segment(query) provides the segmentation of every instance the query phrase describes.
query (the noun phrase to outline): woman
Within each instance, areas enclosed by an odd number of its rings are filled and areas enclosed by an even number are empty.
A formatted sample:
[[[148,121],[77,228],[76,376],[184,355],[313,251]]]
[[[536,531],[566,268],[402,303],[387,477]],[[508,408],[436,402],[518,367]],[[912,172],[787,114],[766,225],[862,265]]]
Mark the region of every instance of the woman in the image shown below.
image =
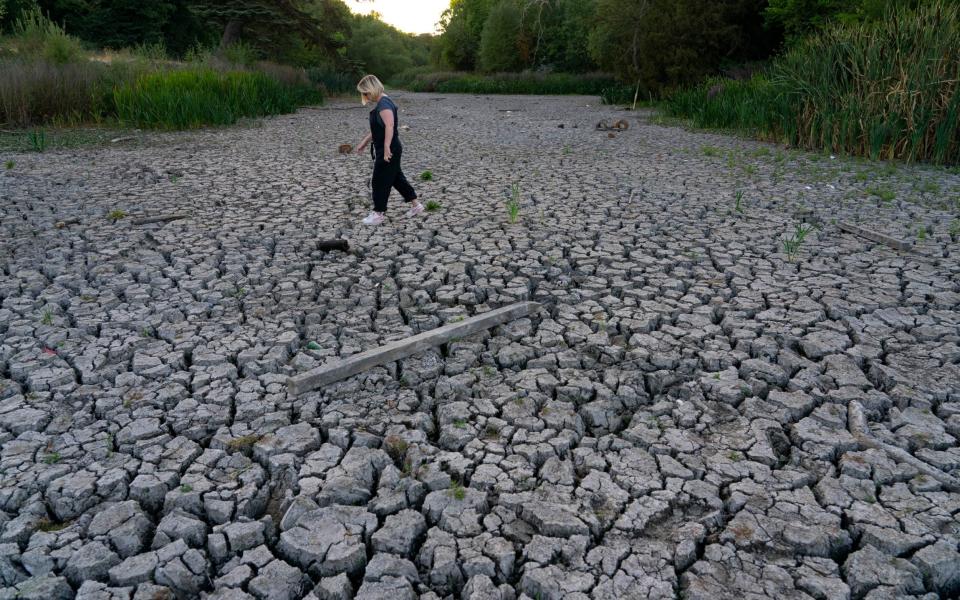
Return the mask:
[[[424,206],[417,199],[417,194],[405,177],[401,169],[402,146],[397,133],[399,127],[397,106],[385,93],[383,85],[376,76],[366,74],[357,85],[364,107],[369,101],[376,104],[369,117],[370,133],[357,145],[357,153],[361,154],[368,144],[372,141],[371,155],[374,159],[374,170],[372,180],[374,210],[361,222],[367,225],[379,225],[384,221],[390,189],[394,187],[411,206],[405,216],[412,217],[423,212]]]

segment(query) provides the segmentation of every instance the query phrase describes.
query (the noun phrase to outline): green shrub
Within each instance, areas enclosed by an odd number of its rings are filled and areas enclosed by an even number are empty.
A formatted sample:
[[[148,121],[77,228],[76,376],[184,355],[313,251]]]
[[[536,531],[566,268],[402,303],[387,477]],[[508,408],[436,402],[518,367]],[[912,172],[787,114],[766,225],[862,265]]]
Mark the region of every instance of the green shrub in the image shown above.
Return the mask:
[[[329,67],[314,67],[306,71],[308,77],[311,83],[315,85],[321,86],[326,93],[332,95],[346,95],[353,94],[360,96],[356,90],[356,86],[361,76],[352,72],[339,70]]]
[[[913,11],[902,7],[891,9],[883,20],[859,25],[835,27],[799,43],[773,62],[766,74],[747,81],[721,83],[724,88],[710,99],[709,91],[716,81],[674,94],[663,104],[667,115],[691,119],[695,126],[734,129],[808,148],[885,159],[923,160],[939,164],[960,164],[960,24],[960,8],[956,3],[935,0]]]
[[[259,116],[292,112],[300,105],[322,102],[322,94],[315,88],[286,86],[263,73],[242,71],[219,73],[209,69],[200,68],[151,74],[141,77],[135,82],[117,88],[113,94],[117,115],[121,122],[132,125],[166,129],[187,129],[210,125],[226,125],[235,123],[241,117]]]
[[[85,58],[81,44],[78,39],[68,35],[60,26],[43,15],[39,8],[33,8],[22,13],[13,25],[13,34],[4,44],[10,46],[18,57],[43,58],[58,65],[78,61]]]
[[[258,50],[250,44],[240,41],[229,45],[220,50],[220,54],[224,60],[233,65],[248,66],[254,65],[260,58],[260,54]]]
[[[588,74],[580,75],[560,73],[504,73],[485,75],[457,72],[436,72],[416,75],[405,87],[412,91],[425,92],[483,94],[533,94],[556,95],[568,94],[583,95],[602,95],[607,89],[607,94],[612,96],[609,90],[624,89],[612,76],[601,74]]]

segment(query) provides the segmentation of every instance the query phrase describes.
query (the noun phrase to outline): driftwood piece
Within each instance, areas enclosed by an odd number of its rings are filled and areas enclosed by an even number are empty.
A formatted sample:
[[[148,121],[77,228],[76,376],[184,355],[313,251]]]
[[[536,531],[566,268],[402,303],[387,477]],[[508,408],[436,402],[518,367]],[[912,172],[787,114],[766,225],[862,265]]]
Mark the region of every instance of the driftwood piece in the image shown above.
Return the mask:
[[[531,314],[539,310],[541,305],[535,302],[521,302],[471,317],[459,322],[453,323],[404,339],[392,342],[378,348],[371,349],[288,378],[288,388],[291,395],[298,395],[363,372],[375,367],[390,363],[447,343],[452,339],[466,337],[495,326],[500,325]]]
[[[79,224],[81,220],[77,217],[72,217],[56,222],[54,226],[57,229],[62,229],[70,225]]]
[[[858,401],[852,400],[848,405],[848,427],[851,434],[861,446],[881,451],[897,462],[911,465],[922,473],[937,480],[947,491],[960,492],[960,480],[913,456],[905,450],[875,439],[870,434],[869,429],[863,407]]]
[[[325,240],[317,242],[317,249],[323,251],[332,251],[337,250],[345,252],[349,251],[349,245],[347,240],[339,239],[333,240]]]
[[[621,119],[611,124],[604,120],[599,122],[595,128],[599,131],[624,131],[629,129],[629,123],[626,119]]]
[[[341,144],[338,148],[338,152],[342,155],[349,154],[353,151],[353,146],[350,144]]]
[[[170,214],[153,216],[151,217],[144,217],[136,218],[131,220],[132,225],[140,225],[163,222],[167,222],[175,220],[183,219],[191,217],[188,213],[172,213]]]
[[[843,221],[836,223],[839,229],[858,236],[890,247],[896,250],[903,251],[911,250],[912,245],[908,242],[891,237],[880,233],[865,229]]]

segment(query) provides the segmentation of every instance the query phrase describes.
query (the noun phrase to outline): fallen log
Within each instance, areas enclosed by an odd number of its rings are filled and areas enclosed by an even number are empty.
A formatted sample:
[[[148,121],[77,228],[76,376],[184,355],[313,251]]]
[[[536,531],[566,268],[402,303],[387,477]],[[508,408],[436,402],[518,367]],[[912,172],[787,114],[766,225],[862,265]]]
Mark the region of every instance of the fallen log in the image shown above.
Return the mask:
[[[840,221],[836,224],[841,230],[887,246],[896,250],[905,251],[910,250],[912,246],[909,242],[890,237],[880,233],[865,229],[849,223]]]
[[[332,251],[337,250],[345,252],[349,251],[349,245],[347,240],[339,239],[333,240],[325,240],[317,242],[317,249],[323,251]]]
[[[132,225],[141,225],[162,222],[167,222],[175,220],[183,219],[191,217],[188,213],[173,213],[171,214],[154,216],[150,217],[144,217],[133,219],[131,221]]]
[[[848,428],[851,434],[861,446],[881,451],[897,462],[908,464],[924,474],[937,480],[947,491],[960,492],[960,480],[913,456],[905,450],[875,439],[870,434],[869,429],[863,407],[858,401],[852,400],[848,405]]]
[[[288,378],[288,389],[290,394],[295,396],[363,372],[375,367],[402,359],[446,343],[456,338],[463,338],[479,332],[529,315],[538,311],[542,306],[535,302],[521,302],[471,317],[459,322],[453,323],[404,339],[392,342],[380,347],[363,352]]]

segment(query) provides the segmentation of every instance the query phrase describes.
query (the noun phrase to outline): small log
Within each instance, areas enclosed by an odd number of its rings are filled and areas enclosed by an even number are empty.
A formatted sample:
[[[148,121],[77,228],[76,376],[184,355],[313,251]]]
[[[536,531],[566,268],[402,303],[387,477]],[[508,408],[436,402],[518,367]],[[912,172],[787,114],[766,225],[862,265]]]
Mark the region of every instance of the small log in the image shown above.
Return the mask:
[[[183,219],[191,217],[188,213],[173,213],[171,214],[154,216],[152,217],[143,217],[130,220],[133,226],[163,222],[167,222],[175,220]]]
[[[870,434],[863,407],[858,401],[852,400],[848,405],[848,428],[851,434],[861,446],[881,451],[897,462],[911,465],[922,473],[935,479],[948,491],[960,492],[960,480],[913,456],[903,449],[874,439]]]
[[[332,251],[337,250],[345,252],[349,251],[349,245],[347,240],[339,239],[333,240],[325,240],[317,242],[317,249],[323,251]]]
[[[446,325],[405,339],[392,342],[378,348],[369,350],[288,378],[288,389],[290,394],[295,396],[363,372],[375,367],[394,362],[448,342],[453,339],[466,337],[476,333],[529,315],[539,310],[541,305],[535,302],[521,302],[468,318],[463,321]]]
[[[78,224],[80,223],[80,219],[76,217],[65,219],[61,221],[56,222],[54,226],[57,229],[62,229],[70,225]]]
[[[838,228],[844,231],[887,246],[900,251],[906,251],[911,249],[911,244],[905,241],[894,238],[841,221],[837,223]]]

